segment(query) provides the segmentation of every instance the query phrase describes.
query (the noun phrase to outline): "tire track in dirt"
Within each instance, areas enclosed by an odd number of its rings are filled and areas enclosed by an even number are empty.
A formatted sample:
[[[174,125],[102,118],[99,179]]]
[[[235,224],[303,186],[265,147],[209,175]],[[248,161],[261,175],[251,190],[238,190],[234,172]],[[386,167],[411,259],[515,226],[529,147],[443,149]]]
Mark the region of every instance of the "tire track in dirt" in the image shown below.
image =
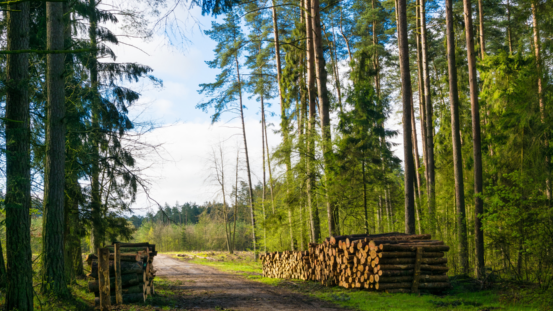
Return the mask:
[[[173,258],[161,254],[156,256],[155,263],[156,275],[160,278],[173,281],[181,281],[181,285],[172,287],[178,292],[179,307],[192,310],[286,310],[306,310],[310,311],[319,310],[329,311],[338,310],[348,310],[330,303],[284,289],[245,279],[239,276],[222,272],[212,267],[195,264]]]

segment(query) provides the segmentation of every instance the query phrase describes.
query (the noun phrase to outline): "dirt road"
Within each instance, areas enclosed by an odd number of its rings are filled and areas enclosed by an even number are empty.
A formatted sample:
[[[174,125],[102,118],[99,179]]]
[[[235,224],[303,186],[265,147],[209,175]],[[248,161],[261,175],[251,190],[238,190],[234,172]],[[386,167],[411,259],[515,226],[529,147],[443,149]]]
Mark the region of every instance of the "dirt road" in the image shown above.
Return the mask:
[[[155,267],[157,271],[157,276],[163,279],[181,281],[181,285],[174,286],[174,290],[179,292],[179,308],[191,310],[312,310],[345,310],[333,304],[289,291],[285,289],[247,280],[239,276],[228,274],[207,266],[199,265],[176,259],[160,254],[155,258]]]

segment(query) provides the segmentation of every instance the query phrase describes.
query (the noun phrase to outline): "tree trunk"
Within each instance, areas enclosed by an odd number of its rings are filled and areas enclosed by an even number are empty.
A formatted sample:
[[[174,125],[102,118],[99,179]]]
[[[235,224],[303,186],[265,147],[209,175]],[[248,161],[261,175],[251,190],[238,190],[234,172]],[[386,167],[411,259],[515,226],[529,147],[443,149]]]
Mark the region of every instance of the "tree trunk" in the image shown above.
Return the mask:
[[[252,226],[252,234],[253,244],[254,258],[257,262],[258,257],[257,246],[256,230],[255,227],[256,226],[254,210],[254,198],[253,187],[251,178],[251,174],[246,134],[243,109],[242,91],[239,67],[238,58],[239,57],[235,57],[236,69],[237,76],[239,88],[239,95],[240,115],[241,119],[243,136],[245,152],[246,160],[246,164],[248,179],[249,192],[250,206]]]
[[[533,28],[534,50],[536,61],[536,65],[538,80],[537,78],[539,108],[540,112],[541,122],[545,124],[546,118],[546,112],[544,98],[543,83],[543,79],[541,59],[541,46],[539,34],[539,28],[537,10],[537,6],[533,0],[531,7],[532,11]],[[548,136],[549,131],[546,130],[543,141],[545,153],[546,187],[546,193],[548,204],[551,204],[551,194],[550,169],[549,145]]]
[[[378,99],[380,100],[380,85],[379,64],[379,58],[377,44],[378,46],[377,24],[377,22],[376,17],[373,21],[372,26],[373,33],[372,35],[373,39],[374,55],[374,68],[376,73],[374,77],[374,84],[376,91]],[[372,0],[372,9],[376,11],[376,0]]]
[[[5,133],[6,137],[6,194],[5,198],[6,226],[7,271],[6,310],[32,311],[33,306],[32,267],[30,236],[31,179],[30,172],[30,115],[28,81],[29,74],[29,54],[13,54],[7,56],[6,67],[6,84],[12,86],[6,89]],[[30,18],[30,2],[15,3],[8,6],[7,19],[7,51],[29,50]]]
[[[392,233],[395,229],[394,220],[394,213],[390,195],[389,191],[390,192],[388,187],[386,187],[385,194],[385,200],[388,217],[388,223],[389,227],[388,231]]]
[[[317,206],[313,204],[314,198],[313,199],[314,175],[314,168],[313,161],[315,158],[315,122],[316,100],[315,77],[314,50],[312,24],[312,17],[310,13],[311,4],[311,0],[306,0],[305,3],[306,35],[307,39],[306,41],[307,51],[306,55],[307,65],[307,79],[309,106],[309,115],[307,141],[307,202],[310,215],[312,243],[317,243],[320,238],[320,228],[318,210]]]
[[[45,180],[43,223],[42,293],[64,297],[69,295],[65,278],[64,253],[64,194],[65,172],[65,117],[64,54],[47,54],[47,74],[46,78],[47,90],[47,104]],[[63,2],[46,2],[47,24],[47,50],[64,50]]]
[[[219,145],[219,157],[220,161],[217,161],[217,155],[214,150],[213,153],[214,168],[215,166],[217,176],[216,177],[221,187],[222,194],[223,198],[223,220],[225,228],[225,236],[227,247],[228,252],[231,253],[231,233],[232,233],[229,229],[228,219],[228,215],[226,199],[225,180],[225,176],[224,172],[225,168],[223,151],[221,145]]]
[[[0,243],[0,289],[1,289],[5,288],[6,284],[6,267],[5,265],[3,252],[1,242]]]
[[[421,197],[421,177],[419,172],[420,166],[419,157],[418,144],[416,128],[416,123],[414,111],[414,106],[412,102],[411,105],[411,123],[412,133],[413,147],[413,151],[415,166],[415,174],[417,190],[418,198],[420,201]]]
[[[234,252],[235,246],[236,227],[238,212],[238,183],[239,177],[238,179],[239,169],[239,161],[240,151],[238,148],[237,152],[236,165],[235,174],[236,172],[235,179],[235,200],[234,211],[233,216],[234,214],[234,220],[233,218],[234,225],[232,241],[232,253]],[[187,214],[187,219],[188,217],[188,212]]]
[[[92,230],[93,248],[92,252],[96,253],[101,246],[103,239],[104,232],[102,222],[102,208],[100,192],[99,145],[100,137],[99,122],[100,96],[98,88],[99,84],[98,77],[98,68],[97,53],[92,53],[89,60],[90,80],[92,91],[91,109],[92,137],[92,144],[93,150],[91,168],[91,202]],[[97,33],[96,0],[89,0],[90,21],[89,34],[91,49],[97,50]]]
[[[365,234],[369,234],[368,214],[367,205],[367,193],[365,177],[365,162],[366,161],[362,160],[362,174],[363,192],[363,196],[364,216],[364,220]],[[379,224],[380,226],[380,213],[378,218]]]
[[[267,157],[266,155],[267,162],[267,166],[269,174],[269,185],[271,197],[271,203],[272,211],[273,215],[275,213],[274,194],[273,189],[274,189],[273,185],[272,172],[270,158],[270,154],[268,142],[267,129],[265,116],[264,107],[264,103],[262,103],[262,120],[264,132],[265,142],[265,146]]]
[[[330,155],[332,151],[332,147],[330,121],[330,107],[326,82],[326,76],[325,63],[323,51],[320,15],[319,0],[311,0],[312,30],[315,70],[320,110],[320,118],[323,142],[322,146],[325,165],[325,179],[326,189],[325,193],[327,209],[329,236],[336,235],[336,230],[334,218],[334,211],[330,196],[330,176],[329,176],[331,162]]]
[[[404,177],[405,217],[405,232],[408,234],[415,234],[415,212],[414,199],[413,182],[415,173],[413,160],[411,130],[411,101],[412,101],[410,72],[409,63],[409,56],[407,34],[406,0],[397,0],[398,16],[398,30],[401,72],[403,112],[403,130],[404,152],[404,159],[405,170]]]
[[[264,100],[263,96],[260,96],[261,106],[262,118],[261,122],[262,128],[261,137],[262,135],[262,162],[263,166],[262,193],[262,201],[261,206],[262,204],[263,219],[264,241],[264,251],[267,252],[266,228],[265,224],[266,218],[265,204],[266,196],[266,181],[265,158],[265,135],[264,112]]]
[[[422,49],[421,45],[420,24],[420,10],[415,10],[416,22],[416,29],[415,33],[417,45],[417,65],[418,81],[419,101],[421,124],[422,151],[424,167],[424,177],[427,182],[428,180],[428,164],[425,162],[429,159],[426,155],[426,119],[425,115],[426,111],[424,100],[424,91],[422,73]],[[416,5],[418,8],[420,0],[416,0]],[[422,194],[422,190],[423,189],[419,188],[419,193]],[[422,180],[421,185],[422,187]]]
[[[457,215],[457,226],[459,241],[459,261],[462,263],[467,260],[468,246],[467,238],[466,219],[464,191],[463,166],[460,136],[459,105],[459,101],[457,81],[457,74],[455,54],[455,41],[452,6],[452,0],[446,0],[446,28],[449,83],[449,87],[451,118],[452,141],[454,169],[455,183],[455,192]]]
[[[353,61],[352,56],[352,54],[350,46],[349,41],[345,35],[342,27],[343,19],[342,9],[340,9],[340,33],[342,37],[343,37],[346,44],[347,49],[349,58],[350,65],[351,67],[351,62]],[[308,7],[306,7],[307,12],[306,13],[309,12]],[[305,0],[308,1],[310,0]]]
[[[478,98],[479,94],[476,67],[476,59],[474,49],[474,42],[472,16],[472,9],[470,0],[463,0],[464,8],[464,14],[468,64],[472,121],[473,145],[474,169],[475,229],[475,241],[477,264],[477,275],[482,276],[484,272],[484,244],[481,218],[483,211],[483,200],[478,196],[482,194],[483,187],[482,172],[481,141],[480,118]],[[468,255],[466,252],[460,255],[462,258],[461,265],[462,273],[468,273]],[[461,219],[462,227],[466,228],[466,219]],[[466,240],[466,237],[459,237]]]
[[[483,10],[483,6],[482,4],[483,0],[478,0],[478,4],[479,22],[479,37],[480,41],[481,59],[484,59],[485,57],[486,52],[485,47],[485,34],[484,29]]]
[[[304,72],[299,76],[300,94],[300,102],[298,122],[299,141],[299,145],[300,153],[299,152],[300,159],[299,161],[300,165],[306,165],[306,128],[308,97]],[[306,201],[305,195],[305,191],[300,183],[300,233],[301,251],[305,250],[307,244],[305,240],[305,230],[304,213]],[[301,68],[305,68],[305,58],[300,58],[301,64],[300,63]],[[304,4],[302,0],[302,8]],[[303,13],[302,16],[302,21],[303,19]]]
[[[273,0],[272,12],[275,48],[275,53],[277,74],[277,78],[281,111],[281,126],[283,138],[283,143],[285,150],[286,176],[286,185],[287,197],[284,203],[287,205],[289,222],[291,250],[294,251],[293,223],[292,222],[292,208],[289,203],[291,176],[291,161],[289,135],[289,124],[284,101],[282,89],[282,75],[280,53],[280,46],[278,30],[278,21],[275,0]]]
[[[512,54],[513,52],[512,40],[511,25],[510,0],[507,0],[507,32],[508,40],[509,54]]]
[[[425,169],[425,180],[428,181],[427,149],[426,148],[426,119],[425,115],[426,111],[425,104],[424,88],[422,64],[422,53],[420,28],[420,10],[415,10],[416,16],[416,28],[415,35],[416,33],[417,56],[418,89],[419,97],[420,116],[421,134],[423,157],[423,161]],[[421,0],[416,0],[416,6],[418,7]],[[419,192],[422,194],[423,189],[419,188]],[[422,180],[421,185],[422,187]]]
[[[427,172],[428,170],[427,183],[428,207],[430,227],[430,231],[434,233],[434,227],[436,220],[434,219],[435,203],[435,178],[434,155],[434,147],[433,138],[434,134],[433,117],[433,112],[430,88],[430,80],[428,64],[428,48],[426,30],[426,21],[425,0],[420,0],[420,12],[421,38],[422,62],[425,103],[426,138]]]
[[[70,183],[66,183],[66,193],[68,194],[65,199],[65,217],[66,221],[65,242],[65,272],[67,283],[71,284],[75,282],[77,276],[81,276],[84,274],[82,261],[82,257],[80,233],[81,229],[79,225],[79,209],[78,211],[80,192],[80,187],[76,178]]]

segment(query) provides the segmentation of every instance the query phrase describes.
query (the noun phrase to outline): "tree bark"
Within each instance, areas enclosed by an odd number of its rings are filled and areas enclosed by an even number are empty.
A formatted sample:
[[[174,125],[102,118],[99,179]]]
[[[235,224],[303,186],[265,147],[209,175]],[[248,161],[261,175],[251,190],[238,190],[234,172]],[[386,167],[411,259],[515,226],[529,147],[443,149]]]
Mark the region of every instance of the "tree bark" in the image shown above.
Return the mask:
[[[280,52],[280,46],[278,28],[278,20],[275,0],[273,0],[272,13],[275,48],[275,54],[277,74],[277,78],[281,111],[281,127],[283,138],[283,143],[285,150],[286,178],[286,185],[287,197],[285,201],[288,212],[290,236],[291,248],[292,252],[294,249],[294,240],[292,216],[292,208],[289,203],[291,176],[291,157],[290,152],[289,129],[289,124],[284,101],[282,89],[282,74]]]
[[[426,112],[425,103],[423,75],[422,62],[422,53],[420,28],[420,10],[416,8],[416,28],[415,35],[416,33],[417,55],[417,62],[418,84],[420,115],[421,134],[423,157],[423,161],[425,169],[425,179],[428,183],[428,172],[426,140],[426,118],[425,116]],[[418,7],[421,0],[416,0],[416,6]],[[422,193],[422,189],[418,189]]]
[[[467,237],[465,204],[464,189],[463,168],[462,153],[460,135],[459,106],[459,101],[457,81],[457,74],[455,54],[455,41],[452,6],[452,0],[446,0],[446,26],[447,48],[449,83],[449,92],[451,116],[452,143],[455,185],[455,192],[457,215],[457,226],[459,241],[459,261],[462,263],[467,260],[468,246]]]
[[[320,240],[320,226],[317,206],[313,204],[314,172],[314,168],[313,161],[315,157],[315,123],[316,101],[315,76],[314,51],[312,24],[312,17],[310,13],[311,4],[311,0],[305,0],[306,33],[307,40],[306,41],[307,51],[306,55],[307,69],[307,81],[309,105],[309,115],[307,141],[307,202],[310,215],[312,244]]]
[[[222,145],[219,144],[218,157],[214,149],[213,152],[213,163],[216,173],[216,177],[218,182],[221,187],[222,194],[223,198],[223,220],[225,228],[225,236],[227,247],[228,252],[231,253],[231,231],[229,230],[228,219],[227,205],[226,201],[225,178],[225,174],[224,172],[225,168],[224,159],[224,155]],[[216,159],[219,158],[219,161]]]
[[[76,178],[70,181],[66,182],[65,213],[66,224],[65,227],[65,236],[64,240],[65,244],[64,248],[65,256],[65,272],[67,283],[71,284],[75,282],[77,276],[81,276],[84,274],[82,256],[80,234],[81,229],[79,225],[79,209],[78,211],[80,192],[80,187]]]
[[[234,252],[235,246],[236,225],[238,216],[238,185],[239,177],[238,179],[239,169],[239,161],[240,151],[238,148],[237,153],[236,163],[235,174],[235,201],[233,217],[233,222],[234,230],[233,228],[232,247],[232,253]],[[187,214],[187,221],[188,219],[188,212]]]
[[[273,189],[274,189],[273,185],[272,172],[270,160],[270,153],[268,143],[267,129],[265,115],[264,107],[264,103],[262,103],[262,118],[264,133],[265,141],[264,139],[265,148],[267,156],[266,155],[267,162],[267,166],[269,174],[269,185],[271,197],[271,203],[272,211],[273,215],[275,213],[274,194]]]
[[[511,25],[511,15],[510,11],[511,9],[510,4],[510,0],[507,0],[507,30],[508,40],[509,54],[512,54],[513,52],[512,40]]]
[[[476,60],[474,48],[474,41],[472,17],[472,9],[470,0],[463,0],[464,8],[464,14],[468,65],[472,121],[473,146],[474,168],[475,230],[475,243],[477,263],[477,274],[482,275],[484,267],[484,244],[481,218],[483,211],[483,200],[479,196],[483,193],[481,142],[480,115],[478,98],[479,94],[476,67]],[[468,273],[468,253],[460,254],[463,258],[461,262],[461,268],[463,273]],[[462,227],[466,228],[466,218],[461,220]]]
[[[299,161],[300,165],[306,165],[306,126],[308,103],[308,97],[305,78],[305,71],[302,70],[302,72],[299,77],[300,103],[298,120],[298,124],[300,156],[300,160]],[[305,221],[304,212],[306,204],[305,190],[300,183],[300,231],[301,251],[304,251],[307,244],[305,238]],[[300,57],[300,66],[303,70],[305,67],[305,57]],[[303,9],[304,4],[303,0],[301,4]],[[302,20],[303,23],[303,14],[301,14]]]
[[[364,224],[365,234],[369,234],[368,214],[367,205],[367,193],[365,175],[365,162],[366,161],[362,160],[362,174],[363,192],[363,196],[364,216]],[[378,218],[379,227],[380,225],[380,213],[379,211]]]
[[[328,227],[330,236],[336,235],[336,224],[334,220],[334,211],[333,204],[330,197],[330,167],[331,163],[330,155],[332,151],[332,146],[330,122],[330,107],[326,82],[326,76],[325,63],[323,51],[320,15],[319,0],[311,0],[312,29],[313,37],[313,44],[315,67],[315,71],[317,83],[317,87],[320,110],[320,119],[323,142],[322,146],[325,165],[325,179],[326,189],[325,194],[327,209]]]
[[[393,212],[393,207],[391,203],[391,199],[389,195],[389,192],[388,185],[385,190],[385,201],[388,219],[388,230],[389,232],[393,232],[394,231],[394,227]]]
[[[343,18],[342,9],[340,9],[340,33],[344,40],[345,41],[348,53],[350,64],[351,65],[352,60],[353,62],[352,54],[350,46],[349,41],[345,35],[342,24],[343,24]],[[305,0],[308,1],[310,0]],[[306,14],[308,14],[307,12]]]
[[[483,0],[478,0],[478,4],[479,24],[479,37],[480,41],[481,59],[485,58],[486,51],[485,46],[485,38],[483,14],[483,3],[482,5]]]
[[[421,177],[419,171],[420,166],[419,157],[418,144],[416,128],[416,123],[414,111],[414,106],[412,102],[411,107],[411,124],[412,132],[413,146],[413,150],[415,166],[415,174],[417,189],[418,198],[420,201],[421,195],[421,188],[422,186],[421,181]]]
[[[420,0],[420,14],[421,36],[422,59],[422,63],[424,87],[426,123],[426,148],[427,162],[426,160],[428,174],[427,179],[428,210],[429,214],[430,231],[434,233],[435,221],[434,213],[435,211],[435,175],[434,152],[433,133],[434,135],[433,116],[433,112],[430,88],[430,80],[428,64],[428,48],[426,30],[426,19],[425,0]]]
[[[262,185],[262,203],[263,221],[265,224],[266,218],[265,204],[266,196],[266,180],[265,157],[265,124],[264,116],[265,118],[264,111],[264,100],[263,96],[260,96],[261,106],[262,118],[261,122],[262,128],[261,137],[262,135],[262,155],[263,173],[262,178],[263,176]],[[264,231],[264,251],[267,252],[266,229],[264,223],[263,227]]]
[[[63,297],[70,296],[66,285],[64,265],[64,223],[65,145],[65,115],[64,54],[47,54],[47,74],[46,78],[47,90],[46,158],[45,169],[45,181],[43,223],[42,293]],[[47,50],[64,50],[63,2],[46,2],[47,24]]]
[[[400,55],[402,91],[403,113],[403,131],[404,153],[404,161],[405,169],[404,178],[405,218],[405,232],[408,234],[415,234],[415,212],[414,199],[413,182],[415,173],[412,150],[411,127],[411,104],[412,100],[410,71],[409,64],[409,56],[407,34],[407,18],[406,13],[407,9],[406,0],[397,0],[398,16],[398,39]]]
[[[378,99],[380,100],[380,81],[379,60],[378,50],[377,48],[378,42],[377,27],[377,23],[376,19],[374,19],[372,25],[373,34],[372,35],[373,39],[374,55],[374,68],[376,73],[374,77],[374,84],[376,91]],[[372,0],[372,9],[376,11],[376,0]]]
[[[30,219],[29,210],[31,206],[30,147],[30,115],[28,82],[29,72],[29,54],[13,54],[7,56],[6,67],[7,74],[6,79],[7,88],[6,93],[5,131],[6,139],[6,193],[5,200],[6,222],[7,272],[6,310],[33,311],[32,268],[30,230]],[[30,2],[15,3],[8,6],[7,19],[7,51],[29,50],[30,18]]]
[[[6,284],[6,268],[4,258],[3,251],[1,243],[0,244],[0,287],[1,289],[5,288]]]
[[[100,100],[98,74],[98,68],[97,53],[92,53],[89,60],[90,80],[92,92],[91,108],[92,138],[91,140],[93,149],[91,168],[91,204],[92,228],[93,252],[96,253],[101,246],[103,240],[104,232],[102,222],[102,208],[100,192],[99,146],[100,136],[99,124]],[[90,23],[89,30],[89,36],[91,49],[97,50],[97,27],[96,4],[96,0],[89,0],[88,4],[90,13],[89,19]]]
[[[536,2],[532,1],[531,7],[532,11],[533,29],[534,50],[536,62],[538,90],[538,97],[541,123],[546,124],[546,109],[544,100],[543,81],[543,77],[541,59],[541,46],[539,34],[539,27]],[[548,130],[546,130],[543,141],[545,153],[546,185],[546,193],[548,204],[551,204],[551,197],[550,166],[550,159],[548,151],[549,149]]]
[[[236,55],[235,60],[236,66],[237,80],[239,92],[239,96],[240,114],[242,126],[243,138],[245,151],[248,180],[249,191],[250,207],[252,226],[252,239],[254,255],[254,260],[257,261],[258,257],[257,246],[256,229],[256,225],[254,209],[254,198],[253,187],[251,178],[251,174],[249,158],[245,125],[244,118],[243,108],[242,91],[239,67],[238,59],[238,55]]]

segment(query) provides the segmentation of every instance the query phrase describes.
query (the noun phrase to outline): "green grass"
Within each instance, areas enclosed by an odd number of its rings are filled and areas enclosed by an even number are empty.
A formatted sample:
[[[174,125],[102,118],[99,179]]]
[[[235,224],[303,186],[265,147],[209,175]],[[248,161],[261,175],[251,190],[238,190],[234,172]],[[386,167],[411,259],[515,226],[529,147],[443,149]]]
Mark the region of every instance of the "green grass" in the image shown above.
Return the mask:
[[[293,291],[335,303],[342,306],[358,310],[407,310],[411,311],[426,310],[478,310],[482,311],[493,310],[553,310],[553,295],[551,291],[543,293],[533,286],[526,284],[523,290],[520,285],[501,283],[488,290],[477,290],[470,280],[452,280],[453,289],[440,296],[423,293],[419,295],[411,294],[392,294],[372,292],[361,290],[350,290],[339,287],[325,287],[315,282],[266,278],[262,276],[261,262],[254,262],[252,254],[242,253],[237,256],[232,256],[222,252],[180,252],[196,258],[186,260],[190,262],[210,266],[222,271],[238,274],[246,278],[274,286],[285,287]],[[172,253],[175,258],[177,253]]]

